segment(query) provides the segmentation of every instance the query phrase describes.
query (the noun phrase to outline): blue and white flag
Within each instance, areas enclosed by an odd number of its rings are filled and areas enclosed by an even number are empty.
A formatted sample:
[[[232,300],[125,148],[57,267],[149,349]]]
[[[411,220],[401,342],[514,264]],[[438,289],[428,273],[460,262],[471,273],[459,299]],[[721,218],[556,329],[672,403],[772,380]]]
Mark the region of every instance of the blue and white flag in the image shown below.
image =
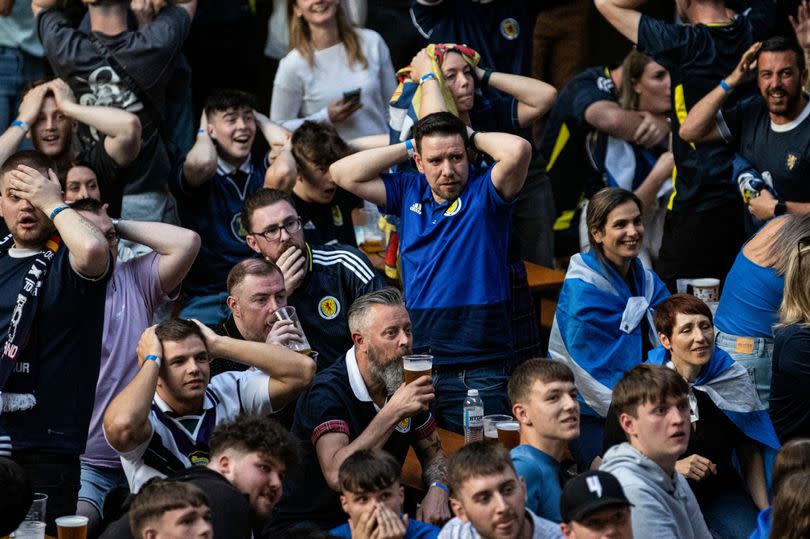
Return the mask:
[[[659,303],[670,296],[666,286],[652,270],[645,269],[638,257],[632,261],[631,270],[635,295],[619,273],[609,264],[600,260],[592,251],[574,255],[571,259],[558,302],[549,343],[549,354],[552,359],[567,364],[573,371],[583,413],[605,417],[609,407],[613,388],[626,371],[642,362],[642,338],[657,344],[652,318],[652,313]],[[642,335],[640,324],[646,316],[650,330],[648,335]]]
[[[734,360],[727,352],[715,346],[712,356],[707,364],[703,367],[692,388],[707,394],[718,408],[750,439],[770,449],[778,450],[780,445],[766,408],[759,399],[754,386],[745,368]],[[671,355],[669,351],[661,347],[650,351],[647,363],[675,367],[671,363]]]

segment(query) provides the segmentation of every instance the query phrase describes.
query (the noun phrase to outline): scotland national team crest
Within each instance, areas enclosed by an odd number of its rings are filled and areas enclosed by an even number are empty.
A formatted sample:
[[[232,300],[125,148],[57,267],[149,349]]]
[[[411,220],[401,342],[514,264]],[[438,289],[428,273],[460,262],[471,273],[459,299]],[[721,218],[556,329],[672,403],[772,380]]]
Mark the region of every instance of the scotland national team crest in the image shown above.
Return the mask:
[[[457,214],[461,211],[462,207],[462,202],[461,198],[457,198],[448,208],[443,215],[446,216],[453,216]]]
[[[326,296],[320,300],[318,307],[318,312],[321,317],[327,320],[331,320],[338,316],[340,312],[340,304],[334,296]]]
[[[410,431],[411,423],[411,418],[407,418],[400,421],[395,428],[397,431],[404,434],[409,432]]]
[[[520,31],[519,24],[516,19],[512,18],[507,18],[502,20],[500,24],[500,31],[503,37],[509,40],[513,40],[519,37]]]
[[[246,243],[247,232],[242,225],[241,220],[241,212],[234,214],[230,224],[231,231],[236,239],[242,242],[242,243]]]
[[[340,207],[336,205],[331,207],[332,213],[333,222],[334,226],[341,227],[344,223],[342,213]]]
[[[793,153],[788,153],[786,160],[786,165],[788,169],[789,170],[793,170],[798,160],[798,157]]]
[[[209,463],[209,455],[207,451],[195,451],[188,455],[189,460],[193,466],[207,466]]]

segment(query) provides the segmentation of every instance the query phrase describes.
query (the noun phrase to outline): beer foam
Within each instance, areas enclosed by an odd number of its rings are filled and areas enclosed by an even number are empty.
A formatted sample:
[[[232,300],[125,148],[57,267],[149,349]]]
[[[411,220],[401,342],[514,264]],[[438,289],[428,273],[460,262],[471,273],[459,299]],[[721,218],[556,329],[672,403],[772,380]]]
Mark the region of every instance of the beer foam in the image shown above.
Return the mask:
[[[504,422],[500,422],[496,423],[496,429],[504,431],[519,431],[520,427],[519,423],[515,421],[506,421]]]
[[[418,360],[408,360],[403,363],[405,370],[414,371],[428,371],[432,369],[432,359],[420,359]]]
[[[77,527],[84,526],[88,524],[88,518],[83,516],[75,515],[73,516],[65,516],[57,518],[55,522],[57,526],[70,527]]]

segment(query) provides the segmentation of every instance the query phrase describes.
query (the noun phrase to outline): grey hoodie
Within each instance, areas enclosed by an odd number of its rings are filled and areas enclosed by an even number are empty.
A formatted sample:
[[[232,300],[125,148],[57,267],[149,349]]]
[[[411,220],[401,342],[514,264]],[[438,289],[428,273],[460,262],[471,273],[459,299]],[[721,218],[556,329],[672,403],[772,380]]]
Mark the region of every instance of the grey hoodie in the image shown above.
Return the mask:
[[[695,497],[685,478],[676,471],[671,477],[658,465],[627,443],[623,443],[612,447],[606,452],[600,469],[611,473],[619,480],[626,496],[633,505],[631,513],[633,534],[637,538],[674,539],[712,539]]]

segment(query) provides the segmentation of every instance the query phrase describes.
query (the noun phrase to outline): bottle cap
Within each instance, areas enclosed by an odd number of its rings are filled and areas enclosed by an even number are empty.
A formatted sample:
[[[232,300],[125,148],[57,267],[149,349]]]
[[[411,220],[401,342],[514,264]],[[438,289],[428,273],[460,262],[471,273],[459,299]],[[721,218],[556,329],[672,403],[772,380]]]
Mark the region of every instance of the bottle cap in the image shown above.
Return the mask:
[[[476,389],[468,389],[467,395],[471,397],[476,397],[479,395],[479,391]]]

